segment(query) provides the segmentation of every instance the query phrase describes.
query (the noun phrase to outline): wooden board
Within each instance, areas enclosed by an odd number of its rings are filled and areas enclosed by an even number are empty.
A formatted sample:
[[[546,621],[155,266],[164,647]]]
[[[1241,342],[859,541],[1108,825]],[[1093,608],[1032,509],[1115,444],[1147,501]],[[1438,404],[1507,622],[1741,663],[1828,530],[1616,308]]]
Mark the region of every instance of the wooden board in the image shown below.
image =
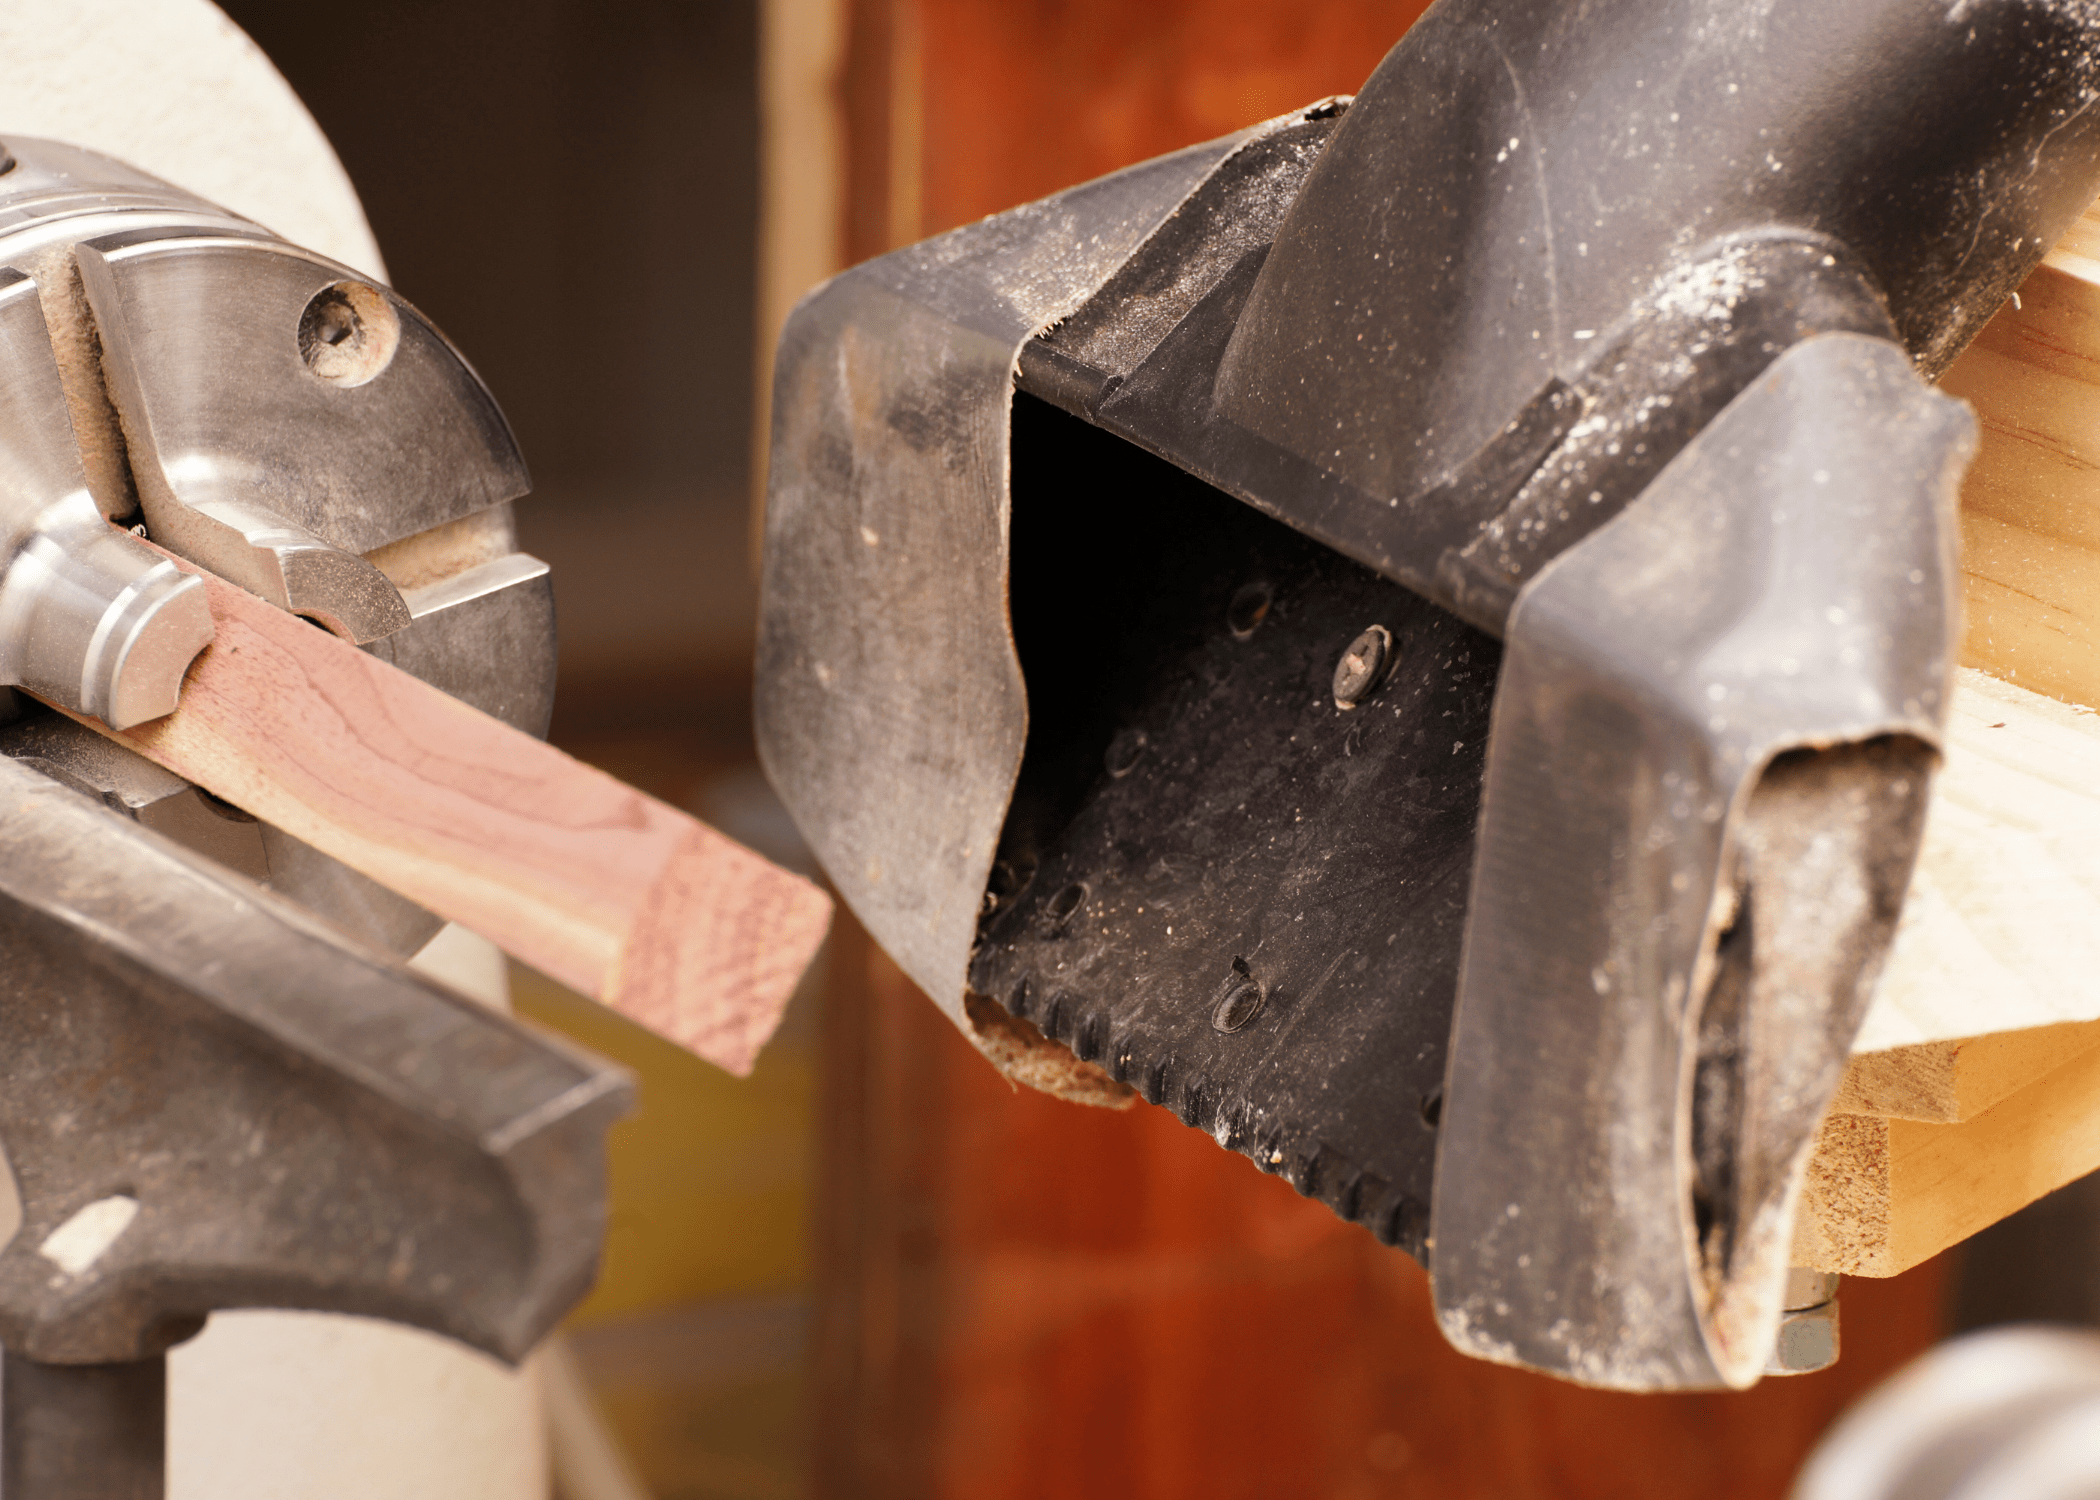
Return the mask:
[[[1826,1120],[1811,1164],[1795,1231],[1794,1264],[1866,1277],[1896,1275],[2100,1166],[2100,1049],[2091,1047],[1977,1115],[1958,1124],[1933,1124],[1883,1116],[1832,1113]]]
[[[513,956],[739,1075],[748,1071],[829,924],[830,902],[816,887],[669,807],[177,558],[207,582],[218,637],[191,669],[176,713],[123,733],[82,721],[433,911],[487,937]]]
[[[1966,669],[1959,672],[1942,769],[1937,779],[1919,864],[1902,923],[1854,1050],[1868,1052],[2100,1017],[2100,716]]]
[[[1966,630],[1948,745],[1917,878],[1855,1057],[1811,1161],[1795,1239],[1798,1264],[1880,1277],[1911,1267],[2100,1165],[2100,719],[2088,705],[2100,704],[2100,219],[2091,208],[1941,382],[1977,409],[1982,441],[1961,497]]]
[[[2100,1046],[2100,1020],[2030,1028],[1865,1054],[1855,1057],[1832,1104],[1832,1113],[1880,1116],[1939,1124],[1956,1123],[1971,1119],[2085,1052]]]
[[[1947,373],[1941,387],[1972,402],[1981,421],[1981,445],[1964,486],[1962,518],[1967,622],[1962,661],[2006,680],[2073,703],[2100,705],[2100,449],[2100,259],[2100,226],[2091,209]]]

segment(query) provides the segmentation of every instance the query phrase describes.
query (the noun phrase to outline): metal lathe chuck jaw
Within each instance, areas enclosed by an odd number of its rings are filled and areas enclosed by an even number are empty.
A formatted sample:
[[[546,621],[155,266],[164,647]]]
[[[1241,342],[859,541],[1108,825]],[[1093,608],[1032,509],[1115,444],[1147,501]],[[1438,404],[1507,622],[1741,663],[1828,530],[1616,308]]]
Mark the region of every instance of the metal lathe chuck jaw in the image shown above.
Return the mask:
[[[517,551],[508,502],[528,489],[527,473],[496,402],[445,338],[385,287],[123,164],[67,145],[16,138],[0,156],[0,686],[0,804],[0,1343],[7,1351],[0,1419],[0,1497],[159,1495],[161,1356],[221,1307],[269,1306],[363,1313],[431,1328],[509,1361],[520,1358],[591,1284],[604,1221],[603,1132],[631,1094],[625,1075],[412,974],[397,959],[427,942],[439,920],[269,825],[257,823],[53,709],[123,728],[174,710],[188,665],[214,634],[201,583],[166,560],[172,552],[352,641],[518,727],[544,734],[552,699],[553,617],[546,566]]]

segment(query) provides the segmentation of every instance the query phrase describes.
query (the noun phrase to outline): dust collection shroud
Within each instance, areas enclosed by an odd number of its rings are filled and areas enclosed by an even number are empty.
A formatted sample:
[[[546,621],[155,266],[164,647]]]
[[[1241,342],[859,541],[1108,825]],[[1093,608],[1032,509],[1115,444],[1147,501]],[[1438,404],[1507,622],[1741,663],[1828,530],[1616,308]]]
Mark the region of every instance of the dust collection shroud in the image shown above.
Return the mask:
[[[846,902],[910,976],[1010,1074],[1080,1098],[1136,1091],[1430,1265],[1442,1329],[1464,1351],[1611,1387],[1746,1386],[1774,1347],[1799,1179],[1902,907],[1937,760],[1958,631],[1955,501],[1975,422],[1929,386],[2100,189],[2100,6],[2075,0],[1439,0],[1362,89],[867,262],[812,293],[787,325],[777,363],[757,695],[763,761]]]

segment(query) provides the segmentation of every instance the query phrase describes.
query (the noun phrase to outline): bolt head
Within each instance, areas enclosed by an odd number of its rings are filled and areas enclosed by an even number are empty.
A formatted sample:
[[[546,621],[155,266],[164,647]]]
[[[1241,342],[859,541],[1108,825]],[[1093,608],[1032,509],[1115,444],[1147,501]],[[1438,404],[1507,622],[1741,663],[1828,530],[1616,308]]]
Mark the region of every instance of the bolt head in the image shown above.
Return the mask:
[[[1335,668],[1332,690],[1337,707],[1345,710],[1354,708],[1374,691],[1386,674],[1394,653],[1391,633],[1384,626],[1373,624],[1355,638],[1345,650]]]

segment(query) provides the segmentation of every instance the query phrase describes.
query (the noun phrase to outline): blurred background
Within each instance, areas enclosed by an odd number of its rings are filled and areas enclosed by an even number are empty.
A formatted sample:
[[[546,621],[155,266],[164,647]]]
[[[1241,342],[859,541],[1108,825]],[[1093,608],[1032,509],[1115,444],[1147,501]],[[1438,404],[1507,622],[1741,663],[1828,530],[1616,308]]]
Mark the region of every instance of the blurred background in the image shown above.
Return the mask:
[[[1458,1359],[1436,1335],[1420,1270],[1156,1109],[1104,1114],[1009,1089],[845,918],[753,1079],[734,1082],[530,973],[518,975],[519,1008],[636,1068],[644,1104],[615,1136],[614,1213],[602,1284],[569,1324],[578,1361],[649,1492],[663,1500],[956,1496],[1343,1497],[1779,1496],[1813,1440],[1849,1399],[1939,1336],[1944,1268],[1936,1261],[1889,1282],[1848,1281],[1840,1366],[1736,1396],[1612,1397]],[[556,741],[788,863],[807,859],[752,762],[748,684],[755,603],[751,525],[766,349],[795,296],[838,267],[1126,164],[1356,88],[1423,6],[1410,0],[657,0],[365,0],[353,14],[286,0],[223,0],[311,107],[359,189],[397,286],[465,349],[509,413],[536,480],[518,511],[526,547],[554,564],[562,637]]]

